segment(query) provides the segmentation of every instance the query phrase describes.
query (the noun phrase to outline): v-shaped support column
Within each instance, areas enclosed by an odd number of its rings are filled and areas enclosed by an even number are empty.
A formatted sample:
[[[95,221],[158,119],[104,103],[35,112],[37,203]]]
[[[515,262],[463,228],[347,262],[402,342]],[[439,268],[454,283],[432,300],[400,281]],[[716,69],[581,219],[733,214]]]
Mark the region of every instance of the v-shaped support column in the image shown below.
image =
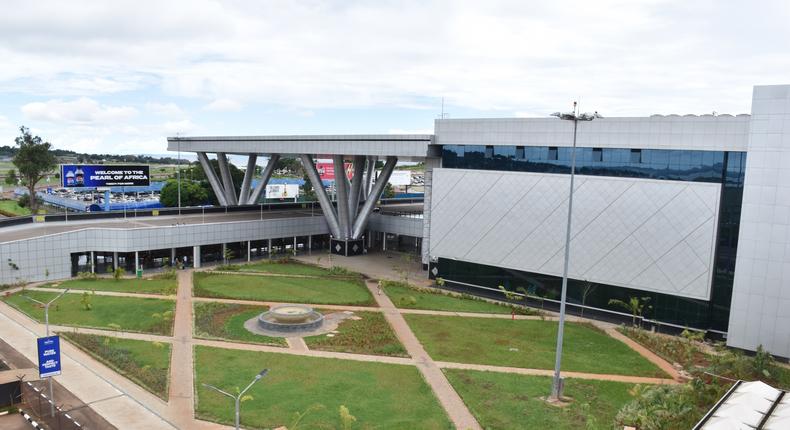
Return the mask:
[[[206,176],[218,201],[221,206],[228,206],[225,190],[219,180],[205,152],[198,152],[197,155]]]
[[[230,171],[226,154],[218,151],[217,157],[220,173],[224,187],[226,199],[229,205],[235,205],[238,203],[235,192],[235,188]]]
[[[336,238],[344,238],[346,235],[341,235],[341,231],[336,213],[334,207],[328,197],[325,189],[316,168],[311,155],[305,154],[300,154],[300,158],[304,169],[313,186],[316,195],[318,199],[331,233]]]
[[[247,204],[249,196],[250,190],[250,184],[255,172],[256,165],[257,159],[257,154],[252,153],[248,155],[247,165],[243,179],[238,200],[238,204]]]
[[[257,204],[261,197],[271,177],[276,164],[280,158],[280,154],[272,154],[270,157],[268,162],[262,173],[262,176],[260,181],[250,195],[245,204]]]
[[[374,206],[380,197],[392,173],[397,162],[397,157],[392,156],[388,156],[385,165],[375,183],[372,189],[358,215],[354,223],[351,238],[356,239],[360,238],[366,227],[367,222]]]

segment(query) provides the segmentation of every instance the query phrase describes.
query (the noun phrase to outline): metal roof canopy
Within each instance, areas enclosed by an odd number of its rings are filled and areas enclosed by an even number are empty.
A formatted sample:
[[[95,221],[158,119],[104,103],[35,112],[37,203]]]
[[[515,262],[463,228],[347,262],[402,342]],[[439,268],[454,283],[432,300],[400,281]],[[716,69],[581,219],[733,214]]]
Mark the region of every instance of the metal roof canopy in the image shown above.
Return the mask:
[[[732,430],[739,429],[778,430],[790,428],[790,402],[786,392],[772,387],[760,381],[747,382],[737,381],[715,406],[710,410],[694,428],[694,430]]]
[[[342,155],[351,156],[356,155],[385,157],[395,156],[402,161],[420,160],[429,157],[440,157],[439,148],[433,145],[433,135],[388,135],[295,135],[273,136],[227,136],[205,137],[168,137],[168,151],[222,153],[243,155],[252,153],[261,154],[310,154],[315,156],[326,155]]]

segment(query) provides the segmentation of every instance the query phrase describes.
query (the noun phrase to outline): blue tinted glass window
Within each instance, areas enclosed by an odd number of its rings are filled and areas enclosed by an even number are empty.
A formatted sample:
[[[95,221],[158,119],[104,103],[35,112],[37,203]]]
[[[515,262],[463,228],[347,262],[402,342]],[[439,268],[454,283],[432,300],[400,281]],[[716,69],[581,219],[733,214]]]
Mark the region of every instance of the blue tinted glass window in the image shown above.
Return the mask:
[[[549,147],[548,150],[548,155],[547,159],[550,160],[558,160],[558,148],[556,147]]]
[[[640,163],[642,162],[641,155],[642,155],[641,150],[637,149],[632,149],[630,153],[630,162],[633,163]]]
[[[592,157],[591,161],[596,162],[603,162],[602,153],[603,152],[602,148],[593,148],[592,151]]]
[[[489,145],[485,147],[485,158],[489,159],[492,158],[493,158],[494,152],[494,147]]]
[[[517,146],[515,150],[515,158],[518,159],[524,159],[525,157],[525,148],[522,146]]]

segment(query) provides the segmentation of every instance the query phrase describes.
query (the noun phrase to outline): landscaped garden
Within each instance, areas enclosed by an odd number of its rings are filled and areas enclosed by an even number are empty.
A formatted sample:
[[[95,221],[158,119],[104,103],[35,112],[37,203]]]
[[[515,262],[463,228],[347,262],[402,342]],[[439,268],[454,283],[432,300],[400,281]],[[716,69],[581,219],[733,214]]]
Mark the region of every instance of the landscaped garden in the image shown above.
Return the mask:
[[[86,292],[84,293],[67,293],[50,306],[49,323],[56,325],[99,328],[112,330],[140,332],[168,335],[172,334],[172,327],[175,302],[170,300],[147,298],[102,296]],[[48,302],[59,293],[38,291],[27,291],[7,296],[2,300],[40,322],[44,322],[44,307],[24,298],[23,293],[41,302]]]
[[[72,332],[60,332],[61,336],[98,360],[164,400],[168,400],[168,388],[171,348],[170,343],[160,342],[152,342]]]
[[[408,357],[407,353],[381,312],[354,312],[353,317],[342,321],[335,332],[320,335],[305,337],[304,341],[310,349],[366,354]],[[318,309],[325,314],[337,311],[325,311]]]
[[[412,366],[297,356],[285,354],[229,350],[199,346],[195,350],[197,404],[196,411],[198,417],[227,424],[233,422],[233,405],[230,399],[200,385],[206,382],[233,393],[245,387],[259,371],[268,367],[269,373],[249,391],[251,399],[241,404],[241,425],[252,428],[274,428],[278,427],[316,429],[350,428],[359,429],[450,429],[451,424],[430,388],[424,381],[416,368]],[[348,422],[350,427],[344,427],[344,422]]]
[[[59,282],[49,283],[41,286],[45,288],[51,288],[79,290],[105,291],[131,293],[139,293],[173,295],[176,291],[176,281],[175,276],[171,276],[167,274],[139,279],[135,278],[123,278],[103,277],[75,279]]]
[[[372,296],[361,279],[354,277],[347,278],[337,277],[270,276],[259,274],[222,274],[207,272],[197,272],[193,274],[194,284],[194,295],[201,297],[208,297],[296,303],[351,305],[372,305],[374,301]]]
[[[458,312],[493,313],[506,314],[514,313],[519,314],[538,314],[538,311],[523,307],[510,306],[504,303],[500,304],[489,302],[482,299],[467,295],[452,295],[437,289],[418,288],[402,282],[392,281],[381,281],[383,290],[397,308],[434,310]]]
[[[554,369],[557,326],[556,321],[474,318],[406,314],[404,317],[426,350],[435,360],[455,362],[543,369]],[[570,371],[655,377],[669,377],[664,372],[624,344],[592,326],[586,324],[566,323],[562,369]]]
[[[618,382],[566,379],[564,395],[572,399],[572,403],[565,407],[549,405],[544,399],[550,394],[552,381],[551,377],[518,375],[503,373],[453,369],[447,369],[443,372],[482,427],[486,429],[549,429],[558,430],[595,429],[608,430],[613,428],[613,423],[618,410],[634,398],[629,392],[633,385]]]
[[[335,276],[339,275],[348,276],[356,275],[340,268],[328,269],[304,263],[291,259],[282,259],[278,260],[269,260],[237,266],[239,271],[246,272],[260,272],[274,274],[316,276]]]
[[[257,306],[208,302],[195,302],[194,307],[194,315],[195,323],[194,328],[195,336],[200,338],[226,340],[237,342],[253,343],[284,347],[288,344],[283,337],[271,337],[252,333],[243,326],[246,321],[269,309],[265,306]]]

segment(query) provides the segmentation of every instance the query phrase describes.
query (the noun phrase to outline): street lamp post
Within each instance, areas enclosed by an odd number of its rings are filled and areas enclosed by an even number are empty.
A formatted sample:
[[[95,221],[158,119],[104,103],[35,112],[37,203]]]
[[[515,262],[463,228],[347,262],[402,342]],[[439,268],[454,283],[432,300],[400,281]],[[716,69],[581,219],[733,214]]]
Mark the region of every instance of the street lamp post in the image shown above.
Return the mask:
[[[555,366],[550,401],[560,401],[562,396],[563,386],[563,382],[561,376],[561,363],[563,343],[564,325],[566,308],[568,276],[571,227],[575,172],[577,134],[578,124],[579,121],[591,121],[596,118],[601,118],[597,111],[593,114],[587,113],[578,114],[577,102],[573,102],[573,112],[567,113],[556,112],[551,115],[563,120],[573,121],[574,126],[573,131],[573,140],[571,154],[570,189],[569,188],[567,222],[564,249],[564,259],[559,323],[556,348]]]
[[[23,295],[24,298],[40,305],[44,306],[45,316],[46,337],[50,336],[48,312],[50,305],[69,291],[69,289],[66,289],[50,301],[46,303],[37,300],[33,298],[26,295]],[[53,384],[52,382],[53,376],[49,376],[48,379],[49,386],[50,406],[50,416],[53,417],[55,416],[54,405],[55,401],[54,397]]]
[[[181,215],[181,162],[180,141],[180,137],[177,133],[176,141],[177,140],[178,161],[177,162],[177,189],[178,211],[179,215]]]
[[[240,429],[240,405],[241,399],[248,390],[257,382],[261,379],[268,373],[268,369],[264,369],[260,372],[259,372],[245,389],[240,391],[238,395],[235,396],[216,387],[212,385],[203,383],[203,386],[214,390],[234,400],[235,404],[235,429],[238,430]]]

